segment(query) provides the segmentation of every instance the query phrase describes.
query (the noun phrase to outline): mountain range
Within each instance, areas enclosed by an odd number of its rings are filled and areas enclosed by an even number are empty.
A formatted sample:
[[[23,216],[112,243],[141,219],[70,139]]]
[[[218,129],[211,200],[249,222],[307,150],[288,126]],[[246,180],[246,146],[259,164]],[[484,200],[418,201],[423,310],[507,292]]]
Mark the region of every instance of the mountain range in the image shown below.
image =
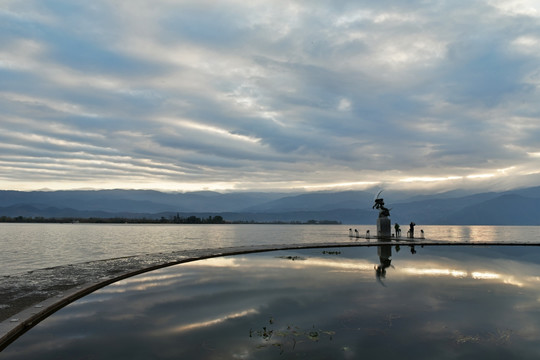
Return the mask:
[[[328,220],[339,221],[345,224],[375,224],[378,212],[372,208],[376,191],[358,191],[291,193],[253,192],[219,193],[210,191],[179,193],[170,193],[147,190],[84,190],[62,191],[6,191],[0,191],[0,217],[89,218],[154,218],[193,215],[203,217],[221,215],[226,221],[265,222],[287,222],[317,220]],[[404,191],[386,191],[381,195],[385,200],[386,207],[390,208],[392,222],[407,224],[412,221],[418,224],[431,225],[540,225],[540,186],[501,192],[470,193],[455,190],[443,193],[420,195]]]

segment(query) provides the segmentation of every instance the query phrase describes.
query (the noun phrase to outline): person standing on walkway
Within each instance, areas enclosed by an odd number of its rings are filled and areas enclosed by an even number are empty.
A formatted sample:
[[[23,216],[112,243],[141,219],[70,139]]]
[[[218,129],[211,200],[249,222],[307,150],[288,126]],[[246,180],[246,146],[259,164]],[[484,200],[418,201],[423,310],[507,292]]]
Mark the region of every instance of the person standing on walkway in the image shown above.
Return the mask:
[[[413,222],[411,222],[409,226],[410,226],[409,233],[410,238],[414,238],[414,228],[416,224]]]

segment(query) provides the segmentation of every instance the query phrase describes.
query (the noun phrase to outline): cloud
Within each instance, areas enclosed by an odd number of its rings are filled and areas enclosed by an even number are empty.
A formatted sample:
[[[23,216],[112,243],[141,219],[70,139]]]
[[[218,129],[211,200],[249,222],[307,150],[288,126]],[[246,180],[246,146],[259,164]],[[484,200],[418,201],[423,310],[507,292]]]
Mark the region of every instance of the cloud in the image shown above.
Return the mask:
[[[468,175],[491,174],[512,186],[511,176],[540,171],[537,156],[540,108],[537,101],[540,83],[539,46],[540,15],[536,2],[484,1],[464,4],[442,2],[258,1],[249,2],[153,1],[136,0],[111,2],[33,1],[6,1],[0,8],[0,88],[1,188],[40,188],[55,181],[58,187],[96,187],[106,177],[108,187],[144,186],[176,190],[219,187],[268,189],[346,183],[377,183],[403,185],[402,179],[475,179]],[[486,187],[495,182],[493,177],[484,177]],[[499,172],[509,168],[521,170]]]

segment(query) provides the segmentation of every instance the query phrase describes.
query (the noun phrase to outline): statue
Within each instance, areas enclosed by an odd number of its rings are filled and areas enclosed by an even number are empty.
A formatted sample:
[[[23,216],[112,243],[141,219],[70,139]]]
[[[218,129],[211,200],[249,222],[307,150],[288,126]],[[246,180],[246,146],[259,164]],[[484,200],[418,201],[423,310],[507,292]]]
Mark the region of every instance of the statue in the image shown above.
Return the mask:
[[[375,203],[372,207],[372,209],[378,209],[379,211],[379,218],[385,218],[390,216],[390,210],[384,206],[384,202],[383,198],[379,198],[379,196],[382,191],[382,189],[377,195],[375,199]]]
[[[375,198],[375,203],[371,208],[379,210],[379,215],[377,219],[377,237],[382,238],[391,238],[391,227],[390,214],[390,210],[384,206],[384,200],[378,196],[381,194],[382,190],[381,189]]]

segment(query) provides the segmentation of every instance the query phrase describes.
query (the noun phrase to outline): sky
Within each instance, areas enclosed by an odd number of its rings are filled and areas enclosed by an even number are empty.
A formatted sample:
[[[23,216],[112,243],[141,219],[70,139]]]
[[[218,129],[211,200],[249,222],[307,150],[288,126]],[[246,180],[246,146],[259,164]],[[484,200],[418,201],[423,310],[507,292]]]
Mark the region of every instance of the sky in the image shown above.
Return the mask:
[[[365,189],[370,187],[443,191],[458,188],[497,190],[540,185],[540,3],[536,0],[449,1],[231,0],[115,0],[0,0],[0,190],[70,189],[152,189],[168,191],[273,191]]]

